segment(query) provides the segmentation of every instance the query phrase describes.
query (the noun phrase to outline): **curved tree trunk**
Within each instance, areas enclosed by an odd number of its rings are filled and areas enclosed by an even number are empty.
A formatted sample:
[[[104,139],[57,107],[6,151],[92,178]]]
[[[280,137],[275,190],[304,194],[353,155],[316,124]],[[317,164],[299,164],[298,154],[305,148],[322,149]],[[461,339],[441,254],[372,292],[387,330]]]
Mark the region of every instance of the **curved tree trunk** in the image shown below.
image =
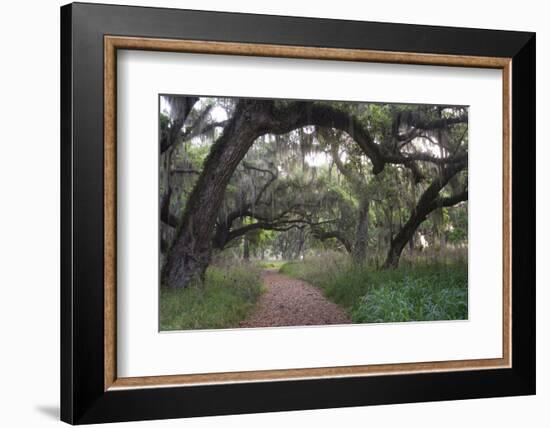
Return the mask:
[[[429,214],[429,206],[417,206],[415,210],[409,219],[392,240],[391,242],[389,251],[384,266],[386,268],[395,268],[398,266],[401,253],[407,242],[411,240],[416,230],[419,226],[426,218],[427,214]]]
[[[216,218],[222,202],[226,187],[235,169],[257,137],[262,134],[260,120],[250,120],[265,102],[250,100],[244,100],[239,102],[233,117],[224,130],[223,134],[214,144],[205,162],[203,170],[188,200],[178,233],[167,259],[163,274],[163,283],[172,288],[182,288],[194,281],[203,281],[206,269],[210,262],[212,251],[212,237]]]
[[[443,169],[442,174],[432,182],[420,197],[418,202],[407,221],[391,241],[390,248],[384,266],[386,268],[395,268],[398,266],[400,257],[404,247],[413,236],[417,229],[430,213],[438,208],[453,206],[460,202],[468,200],[468,194],[467,190],[447,198],[440,198],[439,193],[445,186],[452,177],[465,168],[466,164],[463,163],[449,166]]]

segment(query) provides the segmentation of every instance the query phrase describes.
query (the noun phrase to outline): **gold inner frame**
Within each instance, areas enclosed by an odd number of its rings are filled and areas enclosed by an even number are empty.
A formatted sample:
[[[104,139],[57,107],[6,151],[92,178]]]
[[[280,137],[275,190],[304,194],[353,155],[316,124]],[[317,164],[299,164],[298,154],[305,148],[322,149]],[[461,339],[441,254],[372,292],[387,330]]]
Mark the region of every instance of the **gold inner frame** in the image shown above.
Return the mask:
[[[320,378],[353,377],[361,376],[505,368],[511,367],[511,209],[511,186],[512,182],[511,157],[511,58],[506,58],[413,53],[259,44],[105,36],[104,41],[104,387],[105,391],[113,389],[173,386],[190,386],[200,384],[210,384]],[[117,49],[272,57],[428,65],[502,69],[503,88],[503,294],[503,320],[502,325],[503,343],[502,358],[410,363],[271,370],[121,378],[117,377],[116,356],[116,224],[116,176],[116,125]]]

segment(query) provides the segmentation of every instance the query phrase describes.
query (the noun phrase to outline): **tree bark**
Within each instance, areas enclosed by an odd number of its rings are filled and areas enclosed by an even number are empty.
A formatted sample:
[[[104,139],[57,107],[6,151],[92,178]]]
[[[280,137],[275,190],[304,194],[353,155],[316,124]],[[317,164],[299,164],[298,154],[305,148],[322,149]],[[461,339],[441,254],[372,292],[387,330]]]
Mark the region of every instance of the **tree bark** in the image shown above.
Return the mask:
[[[358,221],[356,231],[356,236],[352,251],[352,260],[355,265],[363,265],[365,262],[367,254],[368,237],[369,215],[369,208],[370,204],[368,198],[363,196],[360,201]]]
[[[243,260],[248,261],[250,260],[250,245],[249,240],[247,235],[245,234],[243,238]]]

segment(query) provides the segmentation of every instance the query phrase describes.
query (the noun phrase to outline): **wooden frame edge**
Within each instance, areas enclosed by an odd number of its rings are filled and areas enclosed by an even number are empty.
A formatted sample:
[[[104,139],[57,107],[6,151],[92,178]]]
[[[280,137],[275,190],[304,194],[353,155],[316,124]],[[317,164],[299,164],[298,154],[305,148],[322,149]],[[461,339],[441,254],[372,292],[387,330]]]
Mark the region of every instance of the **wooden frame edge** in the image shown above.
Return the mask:
[[[499,359],[465,360],[434,362],[410,363],[370,365],[294,369],[288,369],[253,371],[159,376],[136,377],[118,378],[109,388],[110,390],[180,386],[192,386],[231,383],[241,383],[271,381],[287,381],[309,379],[361,377],[380,375],[397,375],[417,373],[458,371],[506,368],[507,364],[504,358]]]
[[[511,115],[512,111],[511,94],[512,62],[511,58],[414,53],[262,44],[112,36],[106,35],[104,39],[104,243],[104,391],[109,390],[214,384],[349,377],[490,369],[510,368],[512,360],[511,279],[511,186],[512,182],[511,157]],[[122,49],[253,56],[408,64],[502,69],[503,73],[503,354],[503,358],[430,362],[294,369],[140,377],[116,378],[116,355],[116,53],[117,49]]]
[[[505,360],[507,369],[512,367],[512,253],[512,165],[512,61],[510,58],[502,69],[503,93],[503,154],[502,158],[503,166],[503,213],[502,217],[503,225],[503,311],[503,359]]]
[[[281,57],[285,58],[372,62],[425,65],[436,65],[487,68],[504,68],[509,62],[510,58],[417,53],[338,48],[309,47],[301,46],[227,42],[168,39],[136,37],[108,36],[104,37],[105,45],[117,49],[143,50],[194,53],[268,57]]]
[[[106,390],[115,382],[117,370],[116,357],[116,242],[116,192],[117,188],[116,173],[116,92],[116,47],[105,39],[104,48],[104,175],[104,389]]]

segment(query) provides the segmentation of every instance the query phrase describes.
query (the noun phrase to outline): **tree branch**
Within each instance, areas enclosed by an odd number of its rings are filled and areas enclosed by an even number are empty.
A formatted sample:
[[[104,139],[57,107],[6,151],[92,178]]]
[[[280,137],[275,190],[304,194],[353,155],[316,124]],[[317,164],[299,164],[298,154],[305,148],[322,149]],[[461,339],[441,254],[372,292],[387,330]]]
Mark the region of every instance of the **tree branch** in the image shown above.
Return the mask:
[[[408,125],[418,129],[426,130],[430,130],[443,129],[455,124],[464,123],[468,123],[468,114],[466,113],[459,116],[452,117],[448,118],[440,118],[433,120],[431,120],[422,115],[417,113],[412,112],[406,115],[405,123]]]
[[[451,207],[461,202],[467,201],[468,199],[468,190],[465,190],[449,197],[438,198],[436,201],[436,205],[439,207]]]
[[[266,132],[277,134],[283,134],[305,126],[316,126],[336,129],[346,132],[359,146],[373,164],[373,173],[377,174],[382,171],[386,163],[401,164],[414,169],[411,165],[411,161],[425,161],[440,165],[444,165],[450,163],[461,162],[468,154],[461,154],[454,157],[440,158],[427,153],[414,153],[404,154],[398,151],[391,151],[376,143],[370,133],[355,116],[330,106],[308,101],[295,101],[283,107],[275,107],[274,102],[271,113],[272,117],[266,118]],[[467,115],[451,118],[428,121],[418,115],[410,114],[407,120],[409,125],[421,129],[439,129],[453,124],[467,122]]]
[[[181,130],[187,118],[193,107],[199,99],[199,97],[190,97],[168,96],[167,100],[171,108],[170,114],[171,112],[172,119],[170,122],[170,126],[161,136],[160,146],[161,154],[165,152],[177,141],[181,133]]]
[[[286,231],[295,228],[301,228],[305,227],[309,224],[306,220],[300,219],[296,219],[294,220],[287,220],[276,222],[266,222],[262,221],[246,225],[237,229],[231,230],[228,235],[228,237],[225,244],[240,236],[242,236],[254,230],[262,229],[263,230]]]
[[[318,240],[324,241],[330,239],[337,239],[345,248],[348,253],[351,253],[353,248],[351,242],[346,238],[342,232],[338,231],[328,231],[314,230],[313,233],[315,238],[320,239]]]
[[[201,171],[199,170],[194,169],[190,168],[174,168],[169,172],[172,174],[191,174],[200,175]]]
[[[276,173],[268,169],[264,169],[253,165],[247,162],[243,161],[242,164],[245,169],[253,170],[258,172],[270,174],[270,178],[267,181],[262,187],[258,193],[254,201],[254,205],[257,205],[260,201],[263,195],[272,183],[278,179],[278,170]],[[246,204],[249,206],[251,204]]]
[[[370,159],[373,164],[373,170],[375,174],[381,172],[384,167],[384,160],[381,155],[379,146],[374,141],[367,129],[360,123],[356,117],[345,112],[334,108],[330,106],[306,101],[295,101],[284,107],[277,108],[273,108],[273,117],[269,122],[269,132],[276,134],[284,134],[298,128],[313,125],[321,127],[332,128],[346,132],[352,137]]]

